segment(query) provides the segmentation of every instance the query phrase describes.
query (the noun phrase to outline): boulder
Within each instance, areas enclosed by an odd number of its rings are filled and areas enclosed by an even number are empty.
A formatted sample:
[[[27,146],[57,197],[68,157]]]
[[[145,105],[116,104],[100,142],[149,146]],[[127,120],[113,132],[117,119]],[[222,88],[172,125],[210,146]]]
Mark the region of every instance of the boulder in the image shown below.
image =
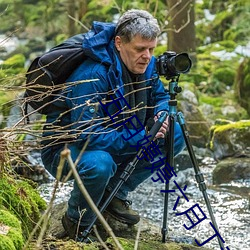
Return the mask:
[[[238,158],[234,158],[228,157],[218,163],[213,171],[213,184],[229,183],[230,181],[237,180],[241,180],[250,179],[250,158],[242,157]]]

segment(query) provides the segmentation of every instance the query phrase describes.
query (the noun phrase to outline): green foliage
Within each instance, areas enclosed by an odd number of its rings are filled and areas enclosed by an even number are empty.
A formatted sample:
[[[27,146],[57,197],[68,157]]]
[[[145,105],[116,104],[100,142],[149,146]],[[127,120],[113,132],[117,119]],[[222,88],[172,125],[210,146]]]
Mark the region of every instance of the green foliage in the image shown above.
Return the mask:
[[[226,40],[230,40],[236,42],[237,46],[239,44],[244,45],[249,41],[250,33],[250,29],[246,24],[250,22],[250,17],[249,13],[250,9],[250,2],[245,0],[233,1],[235,0],[223,1],[219,0],[213,1],[209,0],[205,0],[200,4],[196,4],[196,13],[198,22],[196,26],[197,36],[197,40],[200,44],[203,43],[207,43],[207,38],[209,37],[211,42]],[[205,9],[214,15],[214,19],[206,20],[204,14],[204,9]]]
[[[17,76],[19,74],[26,71],[25,70],[24,66],[25,64],[25,59],[24,55],[20,54],[17,54],[12,56],[6,60],[4,62],[1,66],[2,69],[0,75],[0,84],[2,85],[6,83],[6,79],[8,79],[8,77],[12,77],[11,83],[14,85],[19,85],[22,83],[22,79]],[[13,76],[16,76],[16,78],[13,78]],[[10,82],[8,82],[8,85],[10,85]]]
[[[220,83],[228,86],[232,86],[234,82],[235,74],[235,70],[231,69],[228,67],[220,67],[222,68],[217,68],[213,73],[213,77],[214,79],[219,81]]]
[[[216,96],[209,94],[199,93],[199,103],[201,107],[207,107],[203,105],[210,105],[212,109],[212,113],[207,114],[206,118],[211,120],[214,121],[217,119],[225,119],[225,118],[231,121],[237,121],[245,119],[249,119],[249,117],[245,109],[243,108],[238,104],[236,99],[234,98],[234,94],[230,91],[225,91],[225,93]],[[233,107],[232,111],[230,113],[230,109],[226,114],[224,110],[223,112],[224,107]]]
[[[216,97],[211,97],[207,95],[201,95],[199,99],[200,103],[206,103],[211,105],[215,107],[221,107],[223,105],[224,101],[223,97],[220,96]]]

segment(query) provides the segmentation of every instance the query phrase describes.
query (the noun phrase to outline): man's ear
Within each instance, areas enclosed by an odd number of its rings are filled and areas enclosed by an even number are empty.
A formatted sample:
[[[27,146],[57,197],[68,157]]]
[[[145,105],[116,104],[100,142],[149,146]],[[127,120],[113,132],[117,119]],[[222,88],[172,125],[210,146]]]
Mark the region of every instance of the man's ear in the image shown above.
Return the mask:
[[[120,36],[116,36],[115,39],[115,45],[117,50],[120,51],[121,44],[122,42]]]

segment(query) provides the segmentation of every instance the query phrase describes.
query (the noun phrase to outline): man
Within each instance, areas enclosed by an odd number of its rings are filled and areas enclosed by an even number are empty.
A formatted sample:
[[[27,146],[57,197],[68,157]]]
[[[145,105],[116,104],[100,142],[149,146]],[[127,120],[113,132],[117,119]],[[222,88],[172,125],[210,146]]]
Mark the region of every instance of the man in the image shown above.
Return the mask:
[[[77,158],[77,170],[85,186],[96,205],[100,204],[101,200],[106,198],[119,181],[119,177],[126,166],[138,153],[137,144],[145,138],[146,132],[144,128],[151,117],[156,121],[162,111],[168,111],[168,104],[169,96],[158,76],[155,69],[155,59],[152,55],[157,43],[157,37],[160,31],[157,21],[152,15],[145,11],[139,10],[130,10],[123,14],[116,25],[109,23],[94,22],[91,30],[87,33],[83,42],[87,57],[68,79],[68,87],[62,93],[62,97],[55,102],[53,111],[47,116],[47,124],[44,129],[44,148],[42,152],[42,159],[47,170],[55,177],[61,153],[66,142],[74,162]],[[134,171],[129,178],[122,186],[106,210],[110,214],[118,220],[131,225],[138,223],[140,219],[139,214],[130,208],[131,202],[127,201],[128,193],[132,191],[152,174],[149,169],[153,162],[163,156],[164,146],[162,142],[168,129],[167,118],[154,138],[160,150],[154,159],[140,159]],[[63,225],[70,238],[81,237],[81,232],[92,222],[94,215],[75,182],[68,204],[68,210],[62,220]],[[179,153],[185,146],[179,125],[176,122],[175,131],[175,154]],[[67,175],[70,169],[66,162],[63,171],[63,176]],[[76,229],[80,219],[80,229],[78,233]],[[81,154],[82,149],[86,146],[85,151]],[[83,80],[91,80],[86,82],[79,82]],[[85,210],[82,217],[80,213]]]

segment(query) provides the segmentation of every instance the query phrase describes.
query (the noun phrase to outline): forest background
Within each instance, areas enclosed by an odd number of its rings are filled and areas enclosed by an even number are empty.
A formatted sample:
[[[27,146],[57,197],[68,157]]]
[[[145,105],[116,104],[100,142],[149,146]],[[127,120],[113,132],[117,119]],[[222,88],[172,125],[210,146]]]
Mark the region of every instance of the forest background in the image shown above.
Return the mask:
[[[84,33],[90,28],[93,20],[115,22],[120,14],[126,10],[132,8],[146,9],[158,19],[162,32],[159,38],[159,42],[155,52],[156,57],[166,51],[188,52],[192,59],[193,66],[189,74],[181,77],[181,81],[187,81],[191,85],[195,85],[195,89],[199,94],[199,103],[213,105],[213,113],[219,118],[225,116],[219,112],[220,107],[229,105],[233,102],[237,108],[237,112],[232,112],[226,117],[232,120],[247,119],[250,114],[250,105],[248,99],[248,94],[250,90],[249,69],[249,43],[250,31],[249,27],[250,15],[250,3],[246,0],[236,1],[232,0],[224,1],[216,0],[162,1],[156,0],[128,2],[108,0],[102,1],[46,0],[42,1],[22,0],[0,0],[1,25],[0,33],[5,35],[4,39],[0,41],[0,58],[1,62],[0,81],[1,88],[0,95],[0,104],[4,104],[16,95],[17,88],[12,89],[11,87],[22,86],[25,81],[25,73],[30,62],[36,56],[40,54],[69,37],[78,33]],[[11,52],[5,46],[6,42],[19,38],[19,43]],[[8,114],[10,109],[2,106],[3,120]],[[5,85],[10,91],[6,93]],[[6,124],[2,120],[2,127]]]

